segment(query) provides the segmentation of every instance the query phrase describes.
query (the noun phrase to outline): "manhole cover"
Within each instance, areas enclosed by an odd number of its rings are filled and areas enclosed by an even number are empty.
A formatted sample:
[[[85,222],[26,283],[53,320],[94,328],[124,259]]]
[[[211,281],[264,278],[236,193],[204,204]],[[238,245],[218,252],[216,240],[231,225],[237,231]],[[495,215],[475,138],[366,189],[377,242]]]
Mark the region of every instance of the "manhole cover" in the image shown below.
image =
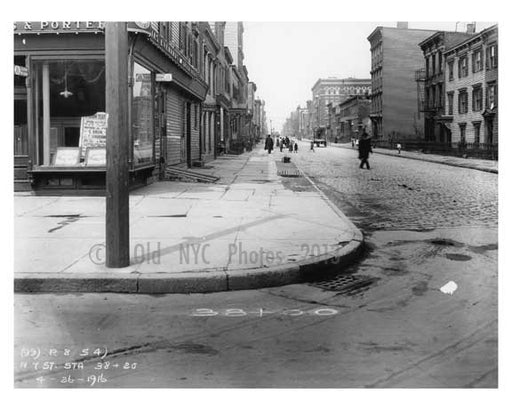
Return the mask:
[[[308,283],[312,286],[331,291],[335,291],[339,294],[353,295],[365,291],[374,283],[379,279],[366,276],[341,274],[341,275],[336,276],[331,279]]]

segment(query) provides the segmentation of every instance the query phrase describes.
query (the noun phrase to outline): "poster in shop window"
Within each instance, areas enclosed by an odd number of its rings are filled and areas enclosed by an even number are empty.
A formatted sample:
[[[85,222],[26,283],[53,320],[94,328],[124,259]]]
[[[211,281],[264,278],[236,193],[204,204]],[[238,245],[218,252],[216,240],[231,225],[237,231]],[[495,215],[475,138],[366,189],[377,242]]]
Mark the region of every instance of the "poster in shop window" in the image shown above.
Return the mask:
[[[80,137],[80,146],[82,150],[82,156],[88,148],[106,148],[106,134],[108,119],[108,114],[103,112],[98,112],[91,116],[83,117],[81,118]]]
[[[79,165],[80,161],[80,149],[77,147],[58,147],[55,154],[53,158],[53,165],[58,167],[59,166],[75,166]]]
[[[85,166],[105,166],[106,164],[106,148],[87,148],[85,158]]]

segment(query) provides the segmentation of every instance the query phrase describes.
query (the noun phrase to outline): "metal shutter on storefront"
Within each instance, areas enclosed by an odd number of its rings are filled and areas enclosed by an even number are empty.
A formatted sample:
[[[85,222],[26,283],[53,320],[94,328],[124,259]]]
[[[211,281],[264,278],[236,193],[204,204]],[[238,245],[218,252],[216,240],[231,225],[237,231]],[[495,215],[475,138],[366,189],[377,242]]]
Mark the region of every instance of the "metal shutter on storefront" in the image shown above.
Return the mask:
[[[181,146],[181,141],[183,134],[183,100],[179,93],[172,89],[169,89],[167,95],[167,156],[166,161],[167,165],[172,165],[182,163],[180,154]]]

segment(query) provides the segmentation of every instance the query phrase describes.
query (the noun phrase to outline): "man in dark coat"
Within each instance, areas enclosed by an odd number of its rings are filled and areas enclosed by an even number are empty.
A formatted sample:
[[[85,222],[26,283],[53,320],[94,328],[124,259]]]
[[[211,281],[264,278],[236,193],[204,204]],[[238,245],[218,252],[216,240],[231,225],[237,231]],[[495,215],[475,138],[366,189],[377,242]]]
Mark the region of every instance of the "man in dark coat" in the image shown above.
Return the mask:
[[[269,134],[266,139],[265,144],[265,150],[268,150],[268,152],[270,155],[273,149],[274,144],[273,140]]]
[[[372,151],[371,144],[371,139],[370,137],[365,130],[362,135],[359,141],[358,147],[359,153],[359,159],[361,160],[360,167],[361,168],[363,168],[363,165],[366,164],[367,169],[370,169],[369,163],[368,161],[369,155]]]

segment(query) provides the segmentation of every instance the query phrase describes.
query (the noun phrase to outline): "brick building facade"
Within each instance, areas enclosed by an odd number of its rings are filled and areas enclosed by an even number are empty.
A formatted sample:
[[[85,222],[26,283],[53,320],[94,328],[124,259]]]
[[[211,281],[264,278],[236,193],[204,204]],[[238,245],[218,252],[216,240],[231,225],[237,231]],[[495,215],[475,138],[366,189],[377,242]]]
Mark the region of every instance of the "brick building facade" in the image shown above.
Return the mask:
[[[434,30],[426,30],[408,29],[407,24],[399,23],[397,28],[378,26],[367,38],[370,43],[371,55],[371,73],[372,101],[371,105],[372,131],[374,141],[383,143],[394,140],[423,139],[423,113],[418,109],[417,96],[418,92],[415,77],[416,70],[424,65],[424,56],[418,45],[421,41],[433,34]]]
[[[335,111],[336,137],[339,142],[348,142],[359,137],[362,129],[370,127],[370,107],[371,101],[369,97],[365,96],[354,96],[337,105]]]
[[[471,149],[488,148],[495,147],[497,152],[498,135],[498,28],[496,25],[486,29],[462,42],[446,50],[444,54],[445,62],[445,77],[446,91],[445,96],[446,102],[445,113],[451,120],[448,124],[450,128],[452,143]]]
[[[420,97],[419,105],[420,111],[424,112],[424,129],[425,141],[447,143],[451,143],[451,136],[450,127],[446,125],[452,120],[445,113],[445,64],[444,51],[472,36],[473,35],[474,25],[468,25],[468,32],[447,32],[441,31],[436,33],[419,43],[419,45],[423,52],[425,61],[424,68],[419,71],[416,77],[417,81],[423,83],[418,85],[422,90]]]
[[[371,79],[366,79],[348,78],[344,79],[334,78],[329,78],[325,79],[318,79],[312,88],[312,112],[310,110],[313,132],[319,129],[326,129],[329,125],[329,115],[328,104],[331,103],[333,105],[340,103],[353,95],[365,95],[371,91]]]

